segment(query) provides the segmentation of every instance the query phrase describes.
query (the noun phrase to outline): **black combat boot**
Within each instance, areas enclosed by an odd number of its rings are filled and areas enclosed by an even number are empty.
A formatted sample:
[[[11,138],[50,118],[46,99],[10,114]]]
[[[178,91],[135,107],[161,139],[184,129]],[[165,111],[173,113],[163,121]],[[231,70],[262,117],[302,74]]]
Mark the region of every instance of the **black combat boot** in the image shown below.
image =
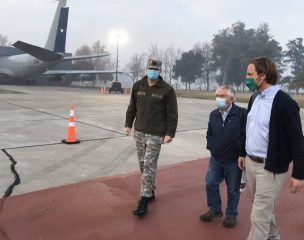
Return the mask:
[[[145,197],[141,197],[141,199],[139,200],[137,208],[133,210],[133,213],[134,215],[142,217],[147,214],[148,210],[148,206],[149,200],[151,198]]]

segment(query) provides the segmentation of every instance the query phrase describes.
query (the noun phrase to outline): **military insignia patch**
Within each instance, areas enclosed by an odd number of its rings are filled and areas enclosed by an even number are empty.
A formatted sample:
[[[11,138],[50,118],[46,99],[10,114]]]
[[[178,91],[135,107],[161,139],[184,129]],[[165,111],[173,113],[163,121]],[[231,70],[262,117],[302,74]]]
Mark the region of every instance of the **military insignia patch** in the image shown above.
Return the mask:
[[[164,97],[160,94],[154,93],[152,93],[152,97],[159,98],[157,99],[161,99]]]

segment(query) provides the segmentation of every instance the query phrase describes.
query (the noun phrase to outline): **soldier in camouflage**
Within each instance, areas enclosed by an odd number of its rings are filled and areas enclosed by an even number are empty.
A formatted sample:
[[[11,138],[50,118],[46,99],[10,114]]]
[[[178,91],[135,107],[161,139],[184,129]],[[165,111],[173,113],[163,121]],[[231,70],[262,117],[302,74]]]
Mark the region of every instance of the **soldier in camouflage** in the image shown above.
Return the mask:
[[[137,153],[141,174],[141,183],[142,181],[140,192],[140,196],[146,196],[150,198],[150,200],[154,200],[155,179],[157,167],[157,161],[160,153],[161,145],[163,142],[163,137],[144,133],[135,131],[134,136],[136,141]],[[147,150],[146,145],[150,146]]]
[[[147,64],[146,75],[144,78],[138,81],[133,85],[130,102],[126,115],[125,127],[124,131],[126,135],[130,135],[134,119],[135,119],[135,125],[134,138],[136,142],[137,153],[141,174],[141,182],[140,195],[141,197],[135,210],[133,210],[133,214],[140,216],[144,216],[148,210],[148,203],[155,199],[154,191],[155,187],[155,179],[157,168],[157,164],[162,144],[171,142],[175,135],[178,117],[176,96],[173,87],[166,83],[160,75],[162,62],[154,59],[149,59]]]

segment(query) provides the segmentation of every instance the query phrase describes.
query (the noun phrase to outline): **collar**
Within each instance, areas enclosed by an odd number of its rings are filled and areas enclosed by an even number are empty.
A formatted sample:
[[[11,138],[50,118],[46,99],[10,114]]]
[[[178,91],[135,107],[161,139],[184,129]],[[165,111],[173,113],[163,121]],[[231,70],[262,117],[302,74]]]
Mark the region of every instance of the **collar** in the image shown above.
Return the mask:
[[[222,111],[219,109],[218,109],[221,114],[228,114],[232,108],[232,107],[234,103],[232,101],[232,104],[228,107],[227,111]]]
[[[279,85],[274,85],[266,89],[260,93],[259,94],[260,98],[269,97],[274,97],[279,90],[280,90],[281,86]]]
[[[165,84],[163,78],[160,76],[159,76],[155,85],[153,86],[161,87],[161,88],[165,86]],[[146,75],[143,79],[143,82],[142,83],[147,86],[149,86],[148,83],[148,79]]]

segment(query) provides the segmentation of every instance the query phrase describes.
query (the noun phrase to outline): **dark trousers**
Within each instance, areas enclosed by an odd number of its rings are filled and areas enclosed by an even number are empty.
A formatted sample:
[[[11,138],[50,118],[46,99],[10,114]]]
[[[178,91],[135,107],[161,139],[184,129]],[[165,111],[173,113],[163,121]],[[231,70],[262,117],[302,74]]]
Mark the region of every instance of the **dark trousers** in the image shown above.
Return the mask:
[[[224,179],[227,186],[227,192],[228,198],[226,212],[226,216],[233,217],[237,217],[238,213],[237,207],[239,202],[240,196],[240,190],[239,192],[241,177],[241,171],[238,165],[237,161],[229,163],[222,163],[211,156],[209,163],[208,169],[205,180],[206,181],[207,203],[210,210],[217,212],[222,210],[222,203],[220,195],[219,185]]]

